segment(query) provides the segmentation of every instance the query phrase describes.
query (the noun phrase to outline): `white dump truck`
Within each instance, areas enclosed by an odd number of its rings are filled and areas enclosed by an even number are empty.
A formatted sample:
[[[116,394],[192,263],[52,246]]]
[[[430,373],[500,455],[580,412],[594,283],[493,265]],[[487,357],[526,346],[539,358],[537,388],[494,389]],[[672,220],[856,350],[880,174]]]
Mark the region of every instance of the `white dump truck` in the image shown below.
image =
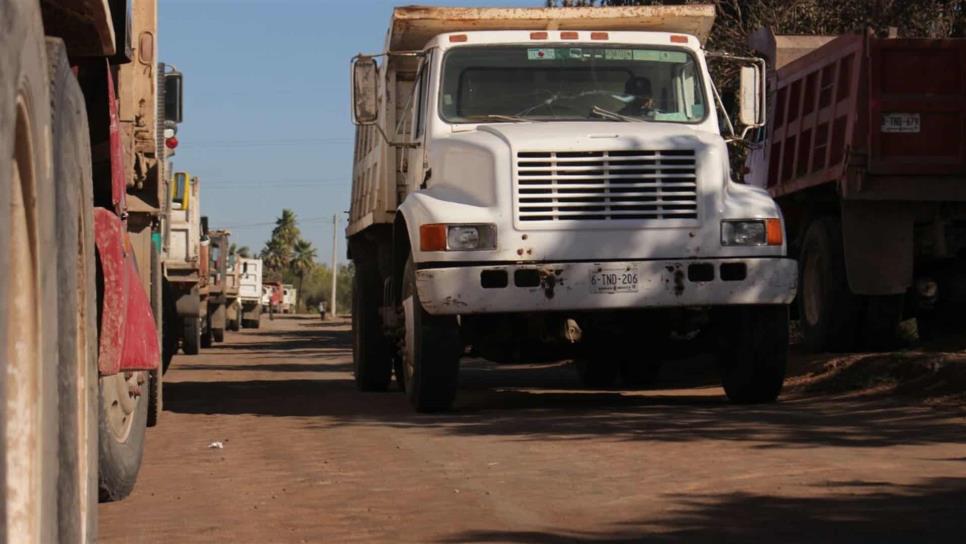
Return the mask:
[[[261,301],[263,288],[262,284],[263,264],[261,259],[253,258],[238,258],[237,263],[239,274],[239,282],[238,297],[241,307],[240,323],[243,328],[259,328],[262,305]]]
[[[384,49],[377,54],[356,56],[352,63],[352,111],[357,128],[348,245],[356,269],[353,293],[354,368],[357,386],[364,390],[386,390],[394,373],[418,411],[448,410],[457,393],[459,360],[468,353],[494,360],[571,357],[587,387],[653,382],[662,362],[695,347],[718,354],[726,396],[740,403],[775,401],[783,384],[788,351],[788,305],[796,295],[796,262],[787,258],[782,214],[766,191],[732,182],[727,144],[750,131],[736,129],[723,109],[702,47],[715,19],[712,5],[605,8],[395,8]],[[717,61],[735,63],[741,76],[739,128],[754,129],[764,124],[762,62],[720,55]]]

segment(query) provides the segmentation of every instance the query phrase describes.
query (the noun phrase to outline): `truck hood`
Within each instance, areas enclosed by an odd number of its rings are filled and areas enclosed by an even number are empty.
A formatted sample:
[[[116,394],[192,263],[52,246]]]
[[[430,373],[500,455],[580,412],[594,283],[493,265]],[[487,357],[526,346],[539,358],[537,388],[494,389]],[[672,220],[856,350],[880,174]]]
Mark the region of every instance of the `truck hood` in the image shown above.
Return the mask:
[[[642,149],[689,149],[716,144],[722,141],[718,135],[696,130],[690,125],[652,122],[523,122],[482,125],[478,127],[479,131],[495,135],[503,140],[514,149],[563,151],[567,150]]]

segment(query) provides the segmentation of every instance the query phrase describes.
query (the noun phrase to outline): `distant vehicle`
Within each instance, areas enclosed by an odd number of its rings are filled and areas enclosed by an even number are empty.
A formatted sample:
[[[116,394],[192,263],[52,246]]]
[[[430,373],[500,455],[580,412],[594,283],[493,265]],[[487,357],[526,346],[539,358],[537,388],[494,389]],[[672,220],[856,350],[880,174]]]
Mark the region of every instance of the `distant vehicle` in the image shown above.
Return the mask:
[[[278,282],[266,282],[263,284],[262,307],[262,311],[269,314],[280,313],[284,298],[283,291],[283,285]]]
[[[239,268],[239,298],[241,309],[240,323],[243,328],[259,328],[262,309],[261,305],[263,286],[262,282],[263,264],[262,259],[252,258],[239,258],[236,263]]]
[[[170,310],[166,320],[165,364],[169,363],[178,347],[178,338],[183,352],[188,355],[198,354],[203,345],[208,343],[207,299],[208,273],[208,243],[205,237],[201,213],[200,180],[186,172],[175,172],[170,182],[165,223],[167,241],[162,259],[163,274],[166,285],[165,296],[171,300],[165,304]]]
[[[548,9],[402,7],[394,10],[384,50],[352,59],[352,112],[357,128],[348,242],[355,268],[352,309],[356,384],[362,390],[386,390],[397,359],[402,361],[395,374],[417,411],[447,410],[455,398],[460,358],[468,344],[481,356],[500,362],[524,350],[535,357],[564,350],[575,357],[580,378],[587,387],[607,387],[620,378],[631,386],[653,382],[662,363],[676,347],[673,338],[719,338],[702,349],[717,350],[729,399],[743,403],[774,401],[782,388],[788,352],[788,305],[795,297],[797,265],[787,257],[782,212],[767,192],[731,181],[726,138],[737,140],[764,123],[764,61],[708,54],[703,46],[715,18],[713,5]],[[719,103],[706,59],[734,64],[741,77],[739,120],[744,130],[737,133]]]
[[[229,246],[230,232],[222,229],[208,232],[209,244],[209,262],[207,312],[207,325],[210,330],[214,342],[222,342],[224,338],[224,330],[229,327],[229,307],[238,306],[237,295],[237,279],[232,266],[230,271],[229,262],[234,258],[228,254]]]
[[[294,313],[296,309],[297,290],[292,284],[283,284],[283,294],[281,306],[281,313]]]
[[[962,75],[966,60],[966,39],[883,39],[870,34],[831,36],[775,36],[764,30],[753,35],[751,44],[769,58],[771,87],[767,129],[760,131],[760,143],[748,158],[749,184],[768,190],[779,203],[787,220],[791,255],[798,255],[801,273],[798,310],[805,347],[815,352],[894,347],[898,322],[906,316],[918,316],[921,334],[947,318],[962,323],[962,308],[966,298],[966,154],[963,131],[966,107]]]

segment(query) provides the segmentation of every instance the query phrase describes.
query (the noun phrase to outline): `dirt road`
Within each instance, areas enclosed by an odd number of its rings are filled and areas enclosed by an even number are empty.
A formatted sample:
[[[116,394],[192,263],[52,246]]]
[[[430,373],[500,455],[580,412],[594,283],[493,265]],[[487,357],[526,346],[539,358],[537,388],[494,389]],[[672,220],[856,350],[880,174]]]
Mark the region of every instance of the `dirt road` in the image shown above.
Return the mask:
[[[653,391],[581,391],[568,365],[504,366],[472,361],[465,365],[456,413],[437,416],[412,415],[400,393],[364,394],[355,391],[351,378],[350,332],[347,325],[322,325],[316,318],[264,319],[261,330],[227,334],[226,343],[195,357],[178,356],[166,378],[166,407],[161,426],[149,432],[144,464],[136,490],[128,500],[99,507],[102,542],[335,542],[358,541],[454,542],[761,541],[854,542],[961,541],[966,530],[966,419],[961,411],[931,408],[913,400],[876,400],[789,392],[779,404],[760,407],[731,406],[699,363],[672,371],[669,388]],[[224,449],[208,447],[219,440]]]

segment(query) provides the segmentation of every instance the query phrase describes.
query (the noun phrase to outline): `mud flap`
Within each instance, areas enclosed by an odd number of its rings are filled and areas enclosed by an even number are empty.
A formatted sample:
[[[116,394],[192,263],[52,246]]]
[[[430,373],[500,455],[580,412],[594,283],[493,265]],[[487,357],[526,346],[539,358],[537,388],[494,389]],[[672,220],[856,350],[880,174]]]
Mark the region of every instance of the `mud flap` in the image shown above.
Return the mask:
[[[913,218],[911,210],[899,203],[879,202],[845,201],[842,205],[842,231],[848,284],[852,292],[859,295],[891,295],[904,293],[911,284],[913,275]]]

